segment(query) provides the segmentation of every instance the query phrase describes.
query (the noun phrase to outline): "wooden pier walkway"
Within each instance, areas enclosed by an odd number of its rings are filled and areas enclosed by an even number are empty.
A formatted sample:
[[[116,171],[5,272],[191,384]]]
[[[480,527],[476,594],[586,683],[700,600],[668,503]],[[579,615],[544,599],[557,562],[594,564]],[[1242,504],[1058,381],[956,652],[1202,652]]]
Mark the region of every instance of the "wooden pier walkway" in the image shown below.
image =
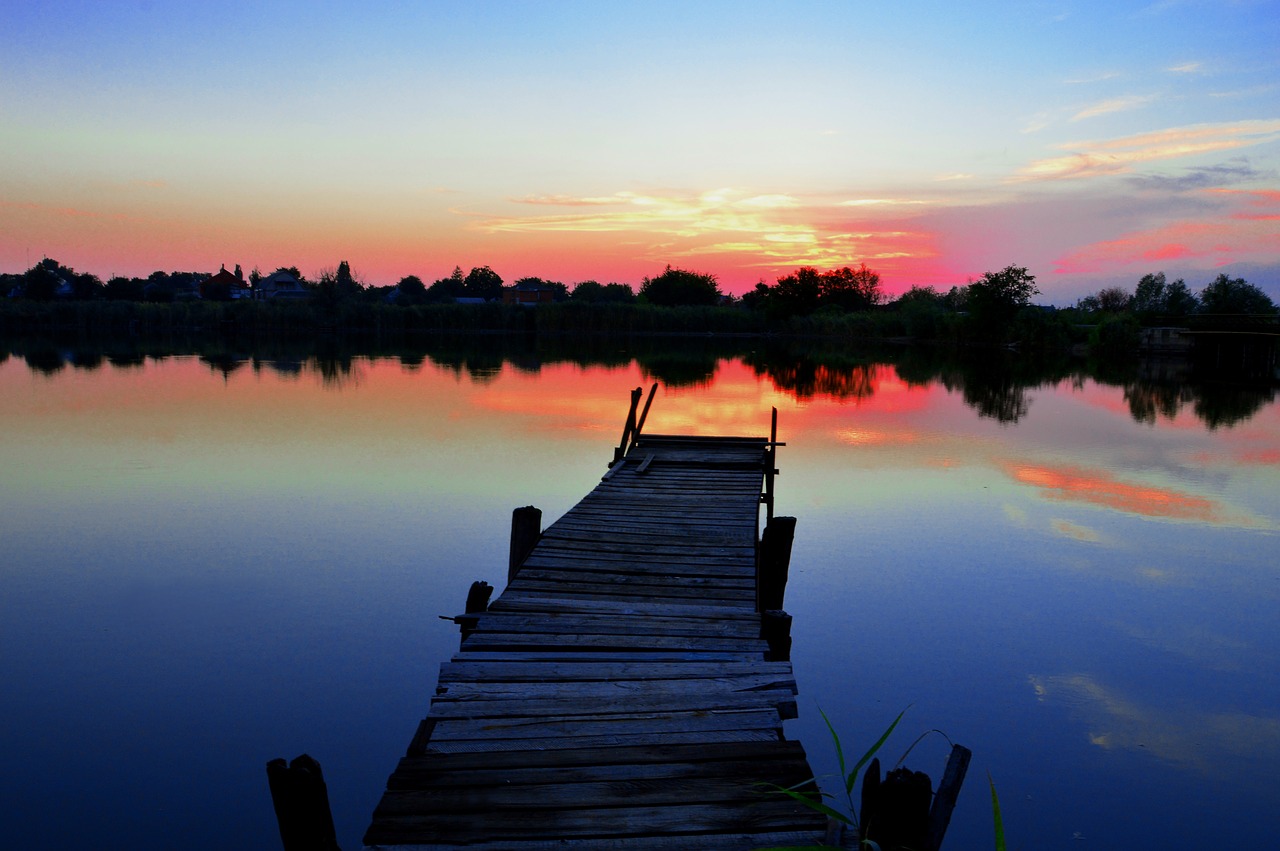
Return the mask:
[[[788,618],[781,612],[780,590],[763,593],[757,580],[761,494],[771,494],[775,442],[765,438],[693,438],[642,435],[589,495],[541,534],[524,560],[515,558],[507,587],[486,610],[459,617],[464,633],[460,651],[440,668],[437,694],[388,784],[363,841],[372,848],[538,851],[545,849],[738,849],[819,844],[826,818],[784,796],[767,792],[767,783],[793,787],[813,777],[802,747],[782,736],[782,720],[794,716],[796,687],[789,658]],[[784,627],[770,642],[762,638],[762,623]]]

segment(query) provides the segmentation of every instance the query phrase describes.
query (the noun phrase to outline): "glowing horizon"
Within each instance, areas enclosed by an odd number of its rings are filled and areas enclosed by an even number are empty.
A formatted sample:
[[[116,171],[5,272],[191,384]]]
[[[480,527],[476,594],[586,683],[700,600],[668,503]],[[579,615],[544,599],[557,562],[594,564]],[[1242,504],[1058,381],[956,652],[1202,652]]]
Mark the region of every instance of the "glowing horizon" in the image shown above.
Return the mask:
[[[428,281],[486,264],[509,282],[532,275],[554,280],[638,283],[669,264],[711,273],[735,295],[803,266],[869,265],[892,296],[916,284],[945,288],[1010,264],[1026,266],[1038,277],[1042,302],[1063,304],[1108,285],[1132,287],[1143,274],[1160,270],[1198,290],[1222,272],[1247,278],[1280,301],[1280,98],[1276,4],[1089,4],[1059,13],[994,3],[918,14],[899,8],[751,2],[604,6],[583,3],[390,6],[340,3],[321,12],[301,3],[145,4],[123,8],[63,1],[7,10],[0,34],[0,272],[19,272],[45,256],[98,276],[297,265],[307,275],[346,259],[367,282],[382,285],[412,273]]]

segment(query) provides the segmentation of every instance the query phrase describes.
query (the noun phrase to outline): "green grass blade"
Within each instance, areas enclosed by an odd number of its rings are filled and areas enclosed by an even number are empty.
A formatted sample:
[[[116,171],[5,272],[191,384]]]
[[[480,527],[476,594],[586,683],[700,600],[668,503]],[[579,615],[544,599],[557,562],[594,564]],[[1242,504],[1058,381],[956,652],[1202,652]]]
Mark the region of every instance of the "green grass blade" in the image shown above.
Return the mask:
[[[823,710],[819,706],[819,712],[825,723],[834,742],[838,759],[839,766],[841,777],[844,778],[846,774],[846,763],[839,737],[830,721]]]
[[[991,793],[994,822],[994,827],[995,847],[996,851],[1006,851],[1006,845],[999,802],[995,786],[993,780],[988,771],[988,776]]]
[[[876,742],[863,756],[847,776],[845,782],[846,794],[851,793],[856,781],[856,777],[863,767],[869,762],[891,734],[905,713],[905,708],[894,720]],[[841,758],[841,771],[844,772],[844,762]]]
[[[820,801],[792,789],[785,788],[774,784],[764,784],[772,787],[771,792],[785,795],[813,810],[847,825],[852,823],[849,816],[824,804]]]

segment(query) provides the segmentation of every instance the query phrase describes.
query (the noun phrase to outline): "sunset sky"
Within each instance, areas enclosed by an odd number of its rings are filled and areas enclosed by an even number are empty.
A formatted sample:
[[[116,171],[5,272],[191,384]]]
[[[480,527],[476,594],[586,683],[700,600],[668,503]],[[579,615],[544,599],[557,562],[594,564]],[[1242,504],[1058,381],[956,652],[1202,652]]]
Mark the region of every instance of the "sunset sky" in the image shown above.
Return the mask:
[[[508,282],[531,275],[562,281],[638,282],[669,264],[716,274],[726,290],[737,293],[805,264],[826,268],[863,262],[880,271],[889,294],[923,283],[943,289],[1012,262],[1037,275],[1042,303],[1070,304],[1083,295],[1160,269],[1199,290],[1222,270],[1280,295],[1280,2],[977,2],[968,4],[841,2],[240,2],[19,0],[0,11],[0,271],[17,273],[45,256],[98,275],[296,265],[308,275],[345,259],[368,284],[389,284],[410,273],[432,282],[454,268],[489,265]]]

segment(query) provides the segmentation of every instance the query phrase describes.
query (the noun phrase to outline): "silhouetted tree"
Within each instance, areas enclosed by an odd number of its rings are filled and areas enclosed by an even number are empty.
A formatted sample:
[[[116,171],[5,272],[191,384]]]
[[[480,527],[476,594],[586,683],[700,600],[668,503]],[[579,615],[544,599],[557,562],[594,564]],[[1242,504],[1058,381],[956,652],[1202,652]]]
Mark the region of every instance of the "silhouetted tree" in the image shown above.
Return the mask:
[[[108,300],[118,300],[141,301],[144,297],[144,283],[142,279],[117,276],[110,279],[105,285],[104,294]]]
[[[1201,311],[1210,314],[1272,314],[1276,312],[1276,307],[1269,297],[1260,289],[1241,278],[1231,278],[1224,273],[1220,275],[1202,290],[1199,298]]]
[[[721,296],[716,277],[712,275],[674,268],[668,265],[662,273],[652,278],[644,277],[640,290],[640,295],[652,304],[666,306],[689,305],[715,305],[719,303]]]
[[[503,279],[488,266],[473,268],[466,276],[463,286],[463,294],[467,297],[489,300],[500,300],[502,296],[502,289]]]
[[[1165,312],[1167,303],[1166,280],[1163,271],[1152,274],[1147,274],[1142,277],[1136,287],[1130,306],[1133,311],[1144,317],[1159,315]]]
[[[857,269],[846,267],[829,271],[821,276],[820,289],[820,303],[824,306],[834,306],[848,311],[867,310],[883,301],[883,294],[880,289],[881,278],[879,274],[862,263]]]
[[[1182,279],[1177,279],[1167,285],[1164,295],[1165,297],[1164,314],[1172,318],[1183,318],[1195,313],[1199,310],[1199,300]]]
[[[1026,268],[1009,265],[999,272],[987,272],[978,280],[968,286],[967,307],[980,333],[1002,333],[1017,312],[1028,305],[1032,296],[1039,292],[1035,284],[1035,278]]]
[[[817,309],[823,293],[823,277],[815,267],[801,267],[791,274],[777,279],[777,284],[768,291],[767,305],[770,315],[781,318],[808,315]]]
[[[1100,290],[1097,296],[1099,309],[1108,313],[1120,313],[1128,310],[1133,297],[1121,287],[1109,287]]]
[[[460,267],[455,267],[450,276],[436,280],[426,291],[426,301],[433,303],[451,302],[455,299],[463,296],[465,279]]]

